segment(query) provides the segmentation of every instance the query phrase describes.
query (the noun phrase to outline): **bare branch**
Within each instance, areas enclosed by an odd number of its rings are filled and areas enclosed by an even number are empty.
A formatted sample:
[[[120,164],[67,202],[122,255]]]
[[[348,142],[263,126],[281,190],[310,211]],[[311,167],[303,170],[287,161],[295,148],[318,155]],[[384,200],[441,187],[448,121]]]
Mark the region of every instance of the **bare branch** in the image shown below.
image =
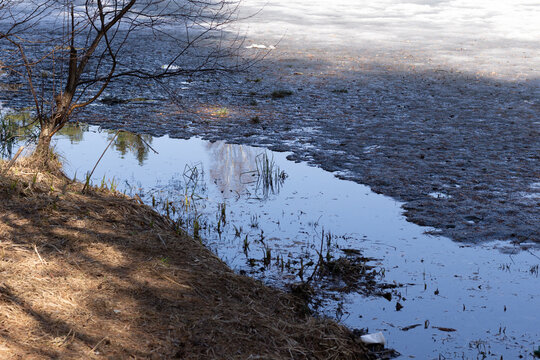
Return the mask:
[[[123,79],[146,80],[156,80],[214,72],[231,72],[250,66],[250,61],[239,62],[235,56],[243,40],[240,36],[228,32],[228,27],[238,19],[238,2],[225,0],[81,0],[77,1],[43,0],[0,0],[0,64],[14,75],[25,76],[25,87],[34,103],[41,127],[40,142],[46,142],[66,124],[73,112],[80,111],[103,95],[112,83]],[[40,86],[33,81],[34,73],[41,74]],[[150,56],[145,55],[145,51],[156,51]],[[143,41],[149,49],[140,49]]]

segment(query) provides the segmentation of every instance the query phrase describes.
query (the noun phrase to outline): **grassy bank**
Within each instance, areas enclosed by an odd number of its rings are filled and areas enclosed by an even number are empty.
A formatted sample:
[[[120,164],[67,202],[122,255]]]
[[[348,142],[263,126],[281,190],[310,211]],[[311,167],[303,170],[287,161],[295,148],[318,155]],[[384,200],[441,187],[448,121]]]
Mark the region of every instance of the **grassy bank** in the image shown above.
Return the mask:
[[[23,160],[0,176],[0,358],[49,359],[99,358],[122,359],[130,358],[273,359],[293,358],[346,359],[370,359],[368,353],[348,329],[328,320],[314,318],[302,313],[302,304],[292,296],[267,287],[252,279],[234,273],[199,242],[180,232],[174,231],[171,223],[148,207],[122,195],[108,190],[93,189],[82,195],[83,185],[56,174],[35,170]],[[0,170],[7,164],[0,161]]]

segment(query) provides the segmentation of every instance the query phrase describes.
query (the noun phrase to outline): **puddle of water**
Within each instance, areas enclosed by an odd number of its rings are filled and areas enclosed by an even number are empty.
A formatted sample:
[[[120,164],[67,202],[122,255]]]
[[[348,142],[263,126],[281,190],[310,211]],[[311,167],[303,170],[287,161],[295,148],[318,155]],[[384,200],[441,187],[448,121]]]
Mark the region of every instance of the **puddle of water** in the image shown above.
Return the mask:
[[[320,169],[288,161],[285,153],[271,153],[263,149],[217,142],[211,143],[195,138],[187,140],[145,136],[143,140],[126,132],[102,158],[91,181],[98,186],[103,180],[110,186],[112,179],[120,191],[139,194],[145,202],[172,216],[183,214],[188,231],[193,233],[193,220],[197,219],[201,227],[199,233],[205,243],[236,271],[249,273],[277,286],[297,279],[300,259],[305,264],[319,252],[323,235],[331,233],[331,244],[324,244],[335,257],[343,253],[339,249],[359,249],[368,257],[378,259],[376,268],[381,281],[406,284],[397,290],[390,301],[380,297],[366,297],[356,293],[335,294],[324,301],[319,311],[355,328],[369,328],[370,332],[383,331],[389,346],[401,352],[404,358],[483,358],[483,353],[489,358],[532,358],[532,350],[539,345],[538,306],[540,291],[538,274],[539,250],[532,244],[523,248],[500,242],[473,245],[456,243],[448,239],[424,234],[427,229],[407,222],[402,215],[401,203],[372,192],[368,187],[339,179]],[[67,174],[81,179],[92,168],[114,134],[91,126],[83,132],[71,127],[55,138],[56,149],[65,159]],[[271,174],[287,174],[270,179],[273,187],[264,187],[256,171],[265,163]],[[145,146],[145,141],[160,154],[155,154]],[[306,274],[313,270],[314,265],[306,265]],[[272,259],[265,267],[265,258]],[[406,331],[410,325],[421,324]],[[396,310],[398,301],[403,308]]]

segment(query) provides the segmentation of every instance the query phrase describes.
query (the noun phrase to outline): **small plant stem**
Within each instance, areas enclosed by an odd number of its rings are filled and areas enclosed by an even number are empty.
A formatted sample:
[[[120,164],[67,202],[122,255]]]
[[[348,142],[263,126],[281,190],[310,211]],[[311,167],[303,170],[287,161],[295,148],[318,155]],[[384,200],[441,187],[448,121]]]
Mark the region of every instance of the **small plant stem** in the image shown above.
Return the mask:
[[[118,130],[113,137],[103,152],[94,166],[88,177],[88,179],[90,179],[102,158],[103,157],[110,146],[116,138],[119,133],[124,130]],[[82,190],[83,194],[85,192],[89,183],[89,181],[87,181],[84,186]]]
[[[324,228],[322,231],[321,241],[321,245],[320,252],[318,252],[315,250],[318,254],[319,256],[319,261],[317,262],[311,275],[308,279],[306,283],[310,283],[315,275],[319,269],[324,263],[324,259],[322,256],[322,254],[324,246]]]
[[[144,202],[143,201],[138,194],[135,194],[134,197],[141,205],[144,205]]]

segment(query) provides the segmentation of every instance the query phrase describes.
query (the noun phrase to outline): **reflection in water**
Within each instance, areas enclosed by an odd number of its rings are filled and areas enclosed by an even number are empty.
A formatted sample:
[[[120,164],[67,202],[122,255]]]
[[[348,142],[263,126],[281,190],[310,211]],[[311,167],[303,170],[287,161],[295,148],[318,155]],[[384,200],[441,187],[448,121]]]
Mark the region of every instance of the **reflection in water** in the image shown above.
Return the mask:
[[[270,194],[275,195],[279,194],[281,188],[287,176],[285,172],[281,170],[274,160],[273,155],[270,155],[266,152],[259,154],[256,158],[257,169],[256,174],[257,178],[256,185],[257,191],[262,189],[263,199],[267,199]]]
[[[126,154],[131,153],[137,158],[139,165],[143,165],[144,161],[148,159],[148,154],[149,148],[147,144],[151,144],[153,138],[149,135],[140,135],[128,132],[120,131],[113,142],[113,147],[124,157]],[[69,123],[60,130],[59,134],[66,136],[72,144],[77,144],[84,140],[84,134],[89,131],[89,126],[87,124],[77,123]],[[112,140],[118,131],[106,130],[108,141]]]
[[[11,122],[7,121],[2,117],[0,120],[0,157],[5,158],[11,158],[13,154],[13,149],[16,138],[14,135],[16,129],[14,129]]]
[[[218,187],[222,193],[227,193],[232,192],[239,195],[248,191],[248,185],[253,181],[252,176],[254,169],[256,169],[256,157],[255,148],[250,148],[229,144],[222,142],[207,143],[206,147],[211,154],[210,168],[209,173],[213,181]]]
[[[32,141],[37,138],[38,128],[38,122],[36,122],[31,111],[25,109],[18,111],[3,108],[0,102],[0,158],[9,158],[13,155],[15,144],[24,141]],[[123,156],[129,153],[133,154],[137,159],[141,166],[148,158],[149,145],[152,143],[153,136],[149,135],[140,135],[128,132],[122,131],[116,137],[113,143],[114,148]],[[73,144],[78,144],[84,140],[84,135],[89,129],[88,124],[76,123],[68,123],[57,133],[67,138]],[[117,131],[107,130],[107,139],[110,141]]]
[[[0,158],[10,158],[14,150],[15,143],[24,140],[30,141],[36,138],[38,128],[38,124],[34,119],[31,112],[26,110],[15,112],[3,109],[0,102]],[[131,153],[137,158],[139,165],[143,165],[148,158],[149,146],[154,138],[150,135],[140,135],[123,131],[118,133],[113,143],[113,147],[124,157],[126,154]],[[89,130],[89,125],[81,123],[67,123],[57,134],[63,136],[73,144],[78,144],[84,140],[84,136]],[[110,141],[115,135],[117,131],[106,130],[108,140]]]
[[[88,125],[80,123],[67,123],[59,132],[59,134],[65,136],[69,139],[72,144],[77,144],[81,142],[84,138],[84,133],[88,131],[89,127]]]
[[[206,144],[207,149],[211,154],[211,162],[210,175],[213,181],[219,188],[222,193],[234,193],[239,197],[243,195],[262,200],[268,199],[269,195],[277,195],[287,175],[277,165],[271,155],[261,149],[230,144],[223,142],[215,142]]]
[[[31,111],[24,109],[17,111],[3,108],[0,102],[0,158],[9,158],[13,155],[15,144],[22,141],[31,141],[37,138],[38,122],[36,122]],[[140,135],[128,132],[119,132],[113,143],[114,148],[123,156],[130,152],[137,158],[139,165],[143,165],[144,161],[148,159],[149,146],[154,138],[150,135]],[[68,123],[60,130],[58,134],[64,136],[73,144],[78,144],[84,140],[84,135],[89,129],[88,124],[76,123]],[[107,137],[109,141],[115,136],[117,131],[107,130]]]
[[[148,154],[149,148],[146,144],[151,144],[153,137],[150,135],[140,135],[128,132],[123,131],[119,132],[113,144],[116,150],[124,157],[128,152],[133,153],[141,166],[144,162],[144,161],[148,159]],[[108,131],[107,137],[109,140],[113,138],[116,133],[115,131]]]
[[[8,158],[12,157],[15,149],[20,144],[14,144],[22,139],[30,140],[36,138],[37,132],[37,122],[35,122],[31,112],[25,109],[18,111],[11,111],[13,110],[3,108],[0,102],[0,158]]]

